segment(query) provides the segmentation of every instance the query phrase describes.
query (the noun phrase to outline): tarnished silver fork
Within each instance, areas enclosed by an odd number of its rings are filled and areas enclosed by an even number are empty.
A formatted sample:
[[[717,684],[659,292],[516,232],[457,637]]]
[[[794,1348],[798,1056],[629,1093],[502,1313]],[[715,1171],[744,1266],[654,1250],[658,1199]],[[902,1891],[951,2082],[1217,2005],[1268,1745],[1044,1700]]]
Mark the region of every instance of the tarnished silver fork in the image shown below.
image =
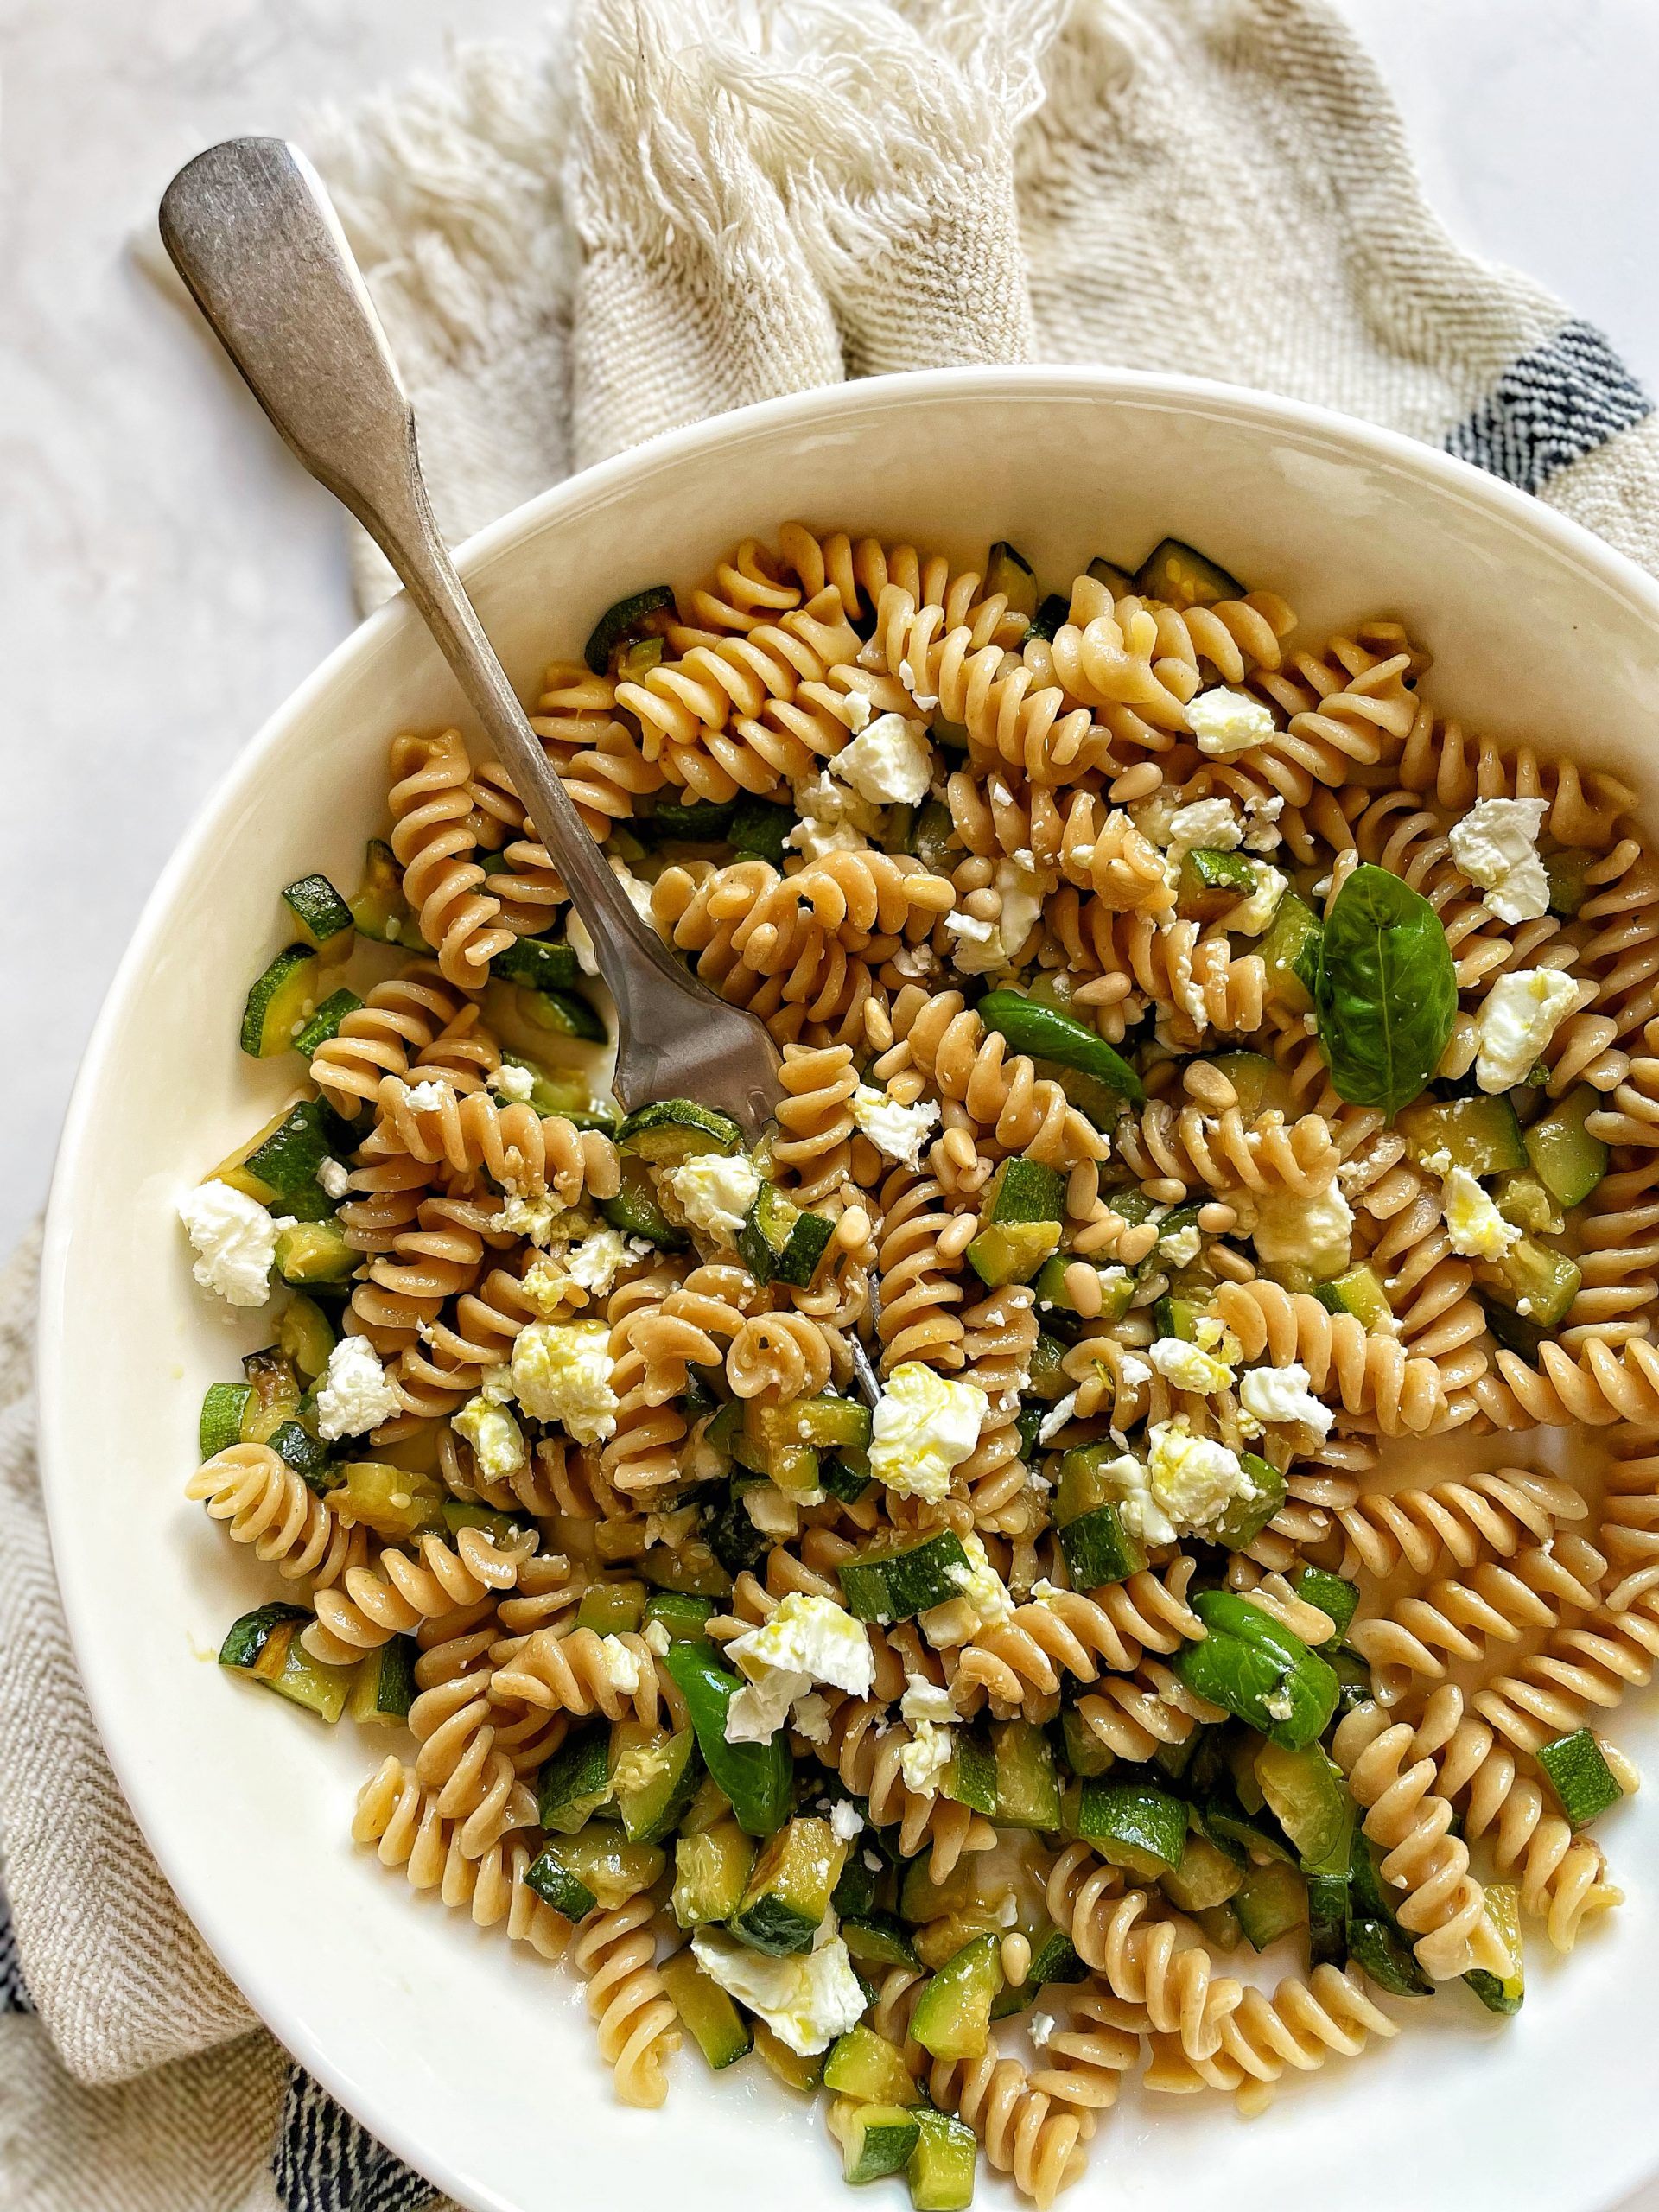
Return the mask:
[[[302,152],[277,138],[239,138],[219,143],[195,157],[170,182],[160,208],[165,246],[210,325],[271,421],[306,467],[352,512],[385,553],[470,702],[590,934],[620,1018],[614,1090],[626,1109],[669,1096],[691,1097],[728,1112],[756,1140],[780,1095],[778,1052],[760,1020],[721,1001],[685,971],[636,912],[563,789],[486,637],[434,522],[419,463],[414,415],[383,329],[322,183]]]

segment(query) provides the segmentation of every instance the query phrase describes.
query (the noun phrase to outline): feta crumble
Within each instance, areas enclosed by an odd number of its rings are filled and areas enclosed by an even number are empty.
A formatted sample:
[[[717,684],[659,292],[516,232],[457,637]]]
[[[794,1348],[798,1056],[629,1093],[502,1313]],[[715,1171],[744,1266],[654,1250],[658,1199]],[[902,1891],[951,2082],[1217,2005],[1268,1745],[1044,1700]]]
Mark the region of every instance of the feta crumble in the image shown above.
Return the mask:
[[[575,1441],[587,1446],[606,1441],[614,1433],[619,1400],[611,1382],[613,1366],[609,1350],[609,1330],[602,1321],[583,1321],[564,1324],[541,1321],[530,1323],[518,1335],[512,1351],[511,1371],[514,1391],[524,1409],[536,1420],[560,1424]]]
[[[1322,1440],[1328,1435],[1334,1418],[1333,1411],[1311,1393],[1309,1371],[1298,1362],[1280,1369],[1260,1367],[1246,1372],[1240,1383],[1240,1402],[1244,1412],[1258,1423],[1299,1422],[1313,1427]]]
[[[1014,966],[1041,915],[1045,900],[1056,886],[1052,874],[1023,865],[1020,859],[1003,859],[997,863],[993,887],[1001,898],[1000,914],[993,925],[963,913],[946,916],[946,928],[958,939],[953,961],[959,972],[972,975],[998,972]]]
[[[671,1640],[667,1626],[659,1618],[646,1621],[642,1631],[643,1640],[654,1656],[660,1658],[666,1656],[671,1647]]]
[[[395,1417],[401,1410],[400,1400],[374,1349],[365,1338],[348,1335],[334,1344],[317,1386],[315,1402],[319,1434],[327,1441],[366,1432]]]
[[[1522,1231],[1504,1219],[1491,1198],[1469,1170],[1453,1165],[1443,1179],[1445,1224],[1452,1250],[1462,1256],[1497,1261],[1519,1240]]]
[[[318,1166],[317,1177],[319,1185],[326,1195],[337,1201],[345,1198],[350,1186],[350,1171],[345,1164],[334,1158],[324,1158]]]
[[[406,1087],[404,1103],[410,1110],[416,1112],[435,1111],[442,1108],[450,1094],[442,1084],[429,1079],[423,1079]]]
[[[452,1427],[471,1446],[478,1471],[487,1480],[500,1481],[518,1473],[526,1464],[526,1453],[522,1433],[512,1412],[480,1395],[475,1395],[453,1417]]]
[[[919,1167],[922,1150],[930,1132],[940,1119],[939,1106],[925,1100],[906,1107],[892,1100],[885,1091],[861,1082],[849,1102],[854,1123],[888,1158],[913,1170]]]
[[[641,1678],[639,1658],[620,1635],[606,1634],[599,1638],[594,1655],[596,1666],[612,1689],[623,1696],[632,1696],[639,1689]]]
[[[1148,1432],[1147,1484],[1153,1498],[1169,1521],[1184,1529],[1200,1529],[1215,1524],[1235,1497],[1255,1492],[1235,1452],[1215,1440],[1194,1436],[1183,1416],[1152,1426]]]
[[[756,2013],[789,2049],[801,2056],[813,2056],[826,2050],[837,2037],[859,2024],[867,2001],[846,1948],[830,1916],[820,1928],[810,1952],[773,1955],[754,1950],[717,1928],[700,1928],[693,1934],[691,1948],[701,1969],[747,2009]]]
[[[1185,710],[1188,725],[1202,753],[1212,757],[1226,757],[1269,741],[1276,733],[1272,714],[1265,703],[1248,695],[1222,685],[1200,693],[1189,702]]]
[[[1498,976],[1491,984],[1476,1014],[1477,1058],[1475,1071],[1478,1088],[1488,1092],[1501,1092],[1523,1082],[1548,1045],[1559,1024],[1577,1005],[1580,987],[1573,978],[1551,969],[1516,970]]]
[[[969,1533],[962,1539],[968,1563],[955,1562],[945,1568],[947,1579],[957,1588],[976,1619],[979,1629],[989,1628],[1007,1620],[1014,1609],[1012,1596],[988,1560],[983,1542],[976,1534]]]
[[[515,1062],[504,1060],[487,1079],[489,1087],[503,1103],[521,1103],[529,1102],[535,1089],[536,1078],[532,1069]]]
[[[944,1378],[917,1361],[899,1366],[888,1379],[874,1412],[869,1455],[870,1471],[892,1491],[937,1502],[948,1495],[950,1472],[975,1450],[989,1409],[985,1394],[976,1386]]]
[[[863,1829],[865,1822],[856,1808],[847,1799],[838,1799],[832,1805],[830,1815],[831,1831],[837,1840],[850,1843]]]
[[[1537,850],[1537,842],[1548,806],[1545,799],[1496,798],[1481,800],[1449,830],[1449,842],[1456,864],[1485,893],[1482,903],[1498,918],[1511,924],[1541,918],[1548,910],[1548,887],[1545,866]]]
[[[900,1750],[899,1764],[905,1784],[912,1793],[923,1796],[935,1796],[953,1755],[954,1730],[923,1719],[913,1725],[912,1740]]]
[[[1205,1395],[1230,1388],[1234,1379],[1230,1366],[1196,1344],[1179,1338],[1167,1337],[1156,1339],[1148,1349],[1147,1356],[1154,1368],[1175,1387]]]
[[[913,1727],[925,1722],[948,1726],[955,1724],[957,1715],[948,1688],[934,1684],[919,1674],[906,1674],[906,1686],[900,1700],[901,1717]]]
[[[728,1154],[710,1152],[695,1155],[665,1173],[663,1179],[691,1227],[719,1244],[733,1245],[760,1190],[760,1175],[752,1160],[741,1153]]]
[[[1256,1199],[1251,1233],[1258,1259],[1267,1268],[1298,1266],[1310,1269],[1315,1280],[1331,1280],[1350,1266],[1354,1215],[1346,1198],[1334,1180],[1322,1191],[1306,1195],[1287,1192],[1274,1192]]]
[[[289,1224],[289,1217],[276,1218],[247,1194],[222,1181],[208,1181],[190,1191],[179,1204],[179,1215],[198,1256],[192,1266],[195,1281],[235,1306],[251,1306],[265,1303],[279,1229]]]
[[[927,726],[895,713],[879,715],[830,760],[830,772],[874,805],[916,804],[926,798],[932,776],[932,751]]]
[[[739,1668],[746,1681],[728,1705],[725,1732],[728,1743],[766,1743],[787,1718],[791,1707],[821,1681],[861,1698],[868,1694],[874,1680],[874,1662],[864,1627],[831,1599],[792,1592],[784,1598],[766,1623],[732,1639],[726,1646],[726,1658]]]

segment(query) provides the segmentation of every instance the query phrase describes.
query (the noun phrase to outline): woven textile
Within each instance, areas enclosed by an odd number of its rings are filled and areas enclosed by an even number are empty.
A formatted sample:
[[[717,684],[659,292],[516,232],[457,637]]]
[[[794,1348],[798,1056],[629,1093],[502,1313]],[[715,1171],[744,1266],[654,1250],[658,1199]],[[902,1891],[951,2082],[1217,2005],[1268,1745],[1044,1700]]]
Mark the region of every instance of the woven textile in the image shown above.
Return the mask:
[[[1649,401],[1602,337],[1527,280],[1462,253],[1423,202],[1387,92],[1339,19],[1315,0],[796,0],[741,11],[767,21],[764,50],[740,33],[737,0],[592,0],[532,53],[489,47],[456,54],[448,76],[318,120],[308,142],[330,181],[415,397],[436,512],[454,540],[583,464],[722,409],[855,376],[944,364],[1046,360],[1185,370],[1327,403],[1441,446],[1556,505],[1659,571],[1659,437]],[[53,1582],[34,1465],[28,1356],[35,1255],[25,1251],[0,1284],[0,1815],[17,1936],[1,1938],[0,2198],[11,2212],[416,2212],[432,2195],[277,2052],[190,1930],[119,1799],[79,1693]],[[360,539],[354,550],[365,607],[390,588],[384,563]]]

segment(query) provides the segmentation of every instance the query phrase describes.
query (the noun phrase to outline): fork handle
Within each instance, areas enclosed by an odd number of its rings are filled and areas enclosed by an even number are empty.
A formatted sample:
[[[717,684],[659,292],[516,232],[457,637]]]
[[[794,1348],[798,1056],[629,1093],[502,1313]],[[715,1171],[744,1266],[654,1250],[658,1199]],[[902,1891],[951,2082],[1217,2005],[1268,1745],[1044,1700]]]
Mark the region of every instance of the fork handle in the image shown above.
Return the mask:
[[[161,236],[183,280],[259,404],[306,468],[345,504],[381,548],[423,616],[518,791],[590,936],[625,1027],[648,1022],[661,995],[651,988],[650,969],[661,972],[683,998],[685,982],[677,963],[633,908],[551,766],[480,622],[436,527],[420,466],[413,412],[378,318],[321,180],[302,152],[279,138],[246,137],[219,143],[191,161],[169,184],[160,209]]]

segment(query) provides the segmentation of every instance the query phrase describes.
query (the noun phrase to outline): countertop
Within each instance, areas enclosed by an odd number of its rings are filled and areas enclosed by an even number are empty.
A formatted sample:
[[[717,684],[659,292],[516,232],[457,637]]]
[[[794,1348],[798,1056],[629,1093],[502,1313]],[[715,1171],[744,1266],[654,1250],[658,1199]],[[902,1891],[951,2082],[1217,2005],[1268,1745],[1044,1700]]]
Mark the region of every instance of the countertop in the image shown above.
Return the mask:
[[[448,37],[529,34],[540,11],[518,0],[27,0],[3,10],[10,68],[0,289],[10,308],[0,356],[0,433],[7,486],[3,606],[8,951],[0,965],[0,1026],[19,1052],[0,1097],[0,1249],[8,1248],[44,1198],[60,1116],[89,1027],[146,893],[184,826],[245,740],[353,623],[338,511],[289,460],[199,336],[134,265],[127,245],[176,165],[207,142],[243,130],[290,131],[320,97],[346,99],[441,58]],[[1396,89],[1431,197],[1464,243],[1530,270],[1609,334],[1637,372],[1659,388],[1659,290],[1650,278],[1651,213],[1659,203],[1659,143],[1649,113],[1659,69],[1659,7],[1635,0],[1342,0]],[[1659,2212],[1658,2183],[1631,2200],[1626,2212]],[[119,1143],[120,1098],[107,1101],[111,1141]]]

